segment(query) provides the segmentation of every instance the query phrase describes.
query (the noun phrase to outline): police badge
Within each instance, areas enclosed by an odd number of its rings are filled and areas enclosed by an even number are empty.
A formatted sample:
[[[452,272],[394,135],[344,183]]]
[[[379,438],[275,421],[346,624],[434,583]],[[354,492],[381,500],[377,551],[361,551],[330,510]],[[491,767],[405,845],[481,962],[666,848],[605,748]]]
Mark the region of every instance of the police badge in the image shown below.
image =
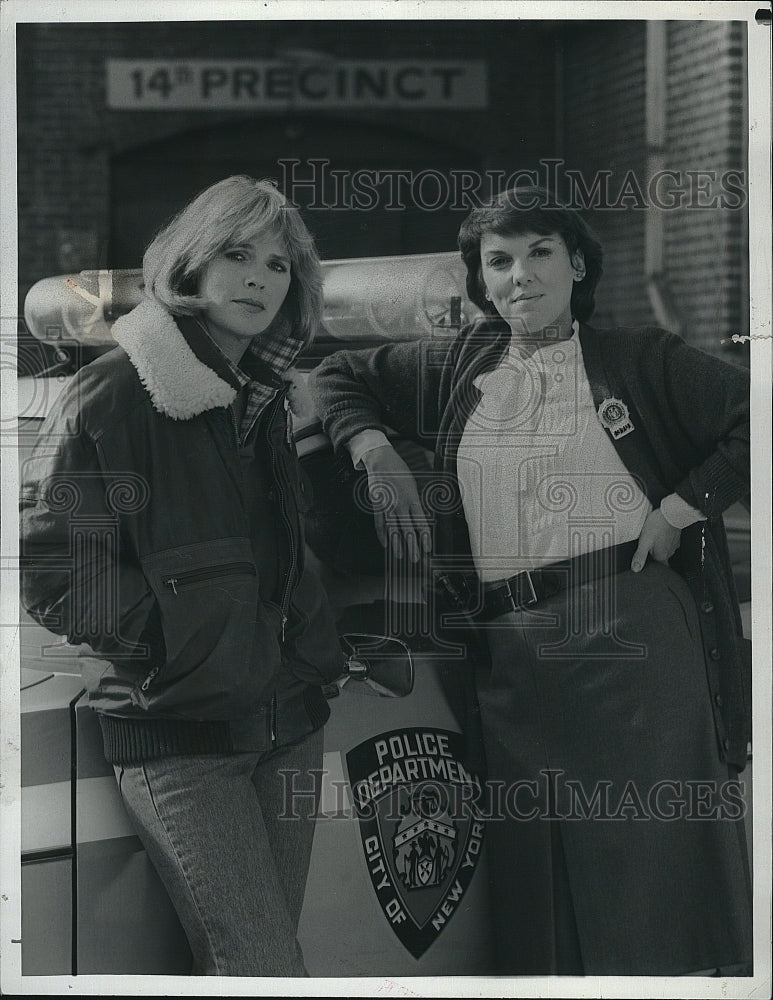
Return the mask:
[[[483,842],[483,824],[476,804],[480,796],[480,781],[461,764],[462,737],[457,733],[432,728],[409,728],[383,733],[362,743],[347,753],[347,769],[358,816],[365,859],[377,900],[395,934],[414,957],[419,958],[435,940],[458,907],[476,869]]]
[[[630,419],[628,408],[623,401],[615,397],[603,399],[598,409],[598,416],[602,424],[615,441],[634,430],[634,426]]]

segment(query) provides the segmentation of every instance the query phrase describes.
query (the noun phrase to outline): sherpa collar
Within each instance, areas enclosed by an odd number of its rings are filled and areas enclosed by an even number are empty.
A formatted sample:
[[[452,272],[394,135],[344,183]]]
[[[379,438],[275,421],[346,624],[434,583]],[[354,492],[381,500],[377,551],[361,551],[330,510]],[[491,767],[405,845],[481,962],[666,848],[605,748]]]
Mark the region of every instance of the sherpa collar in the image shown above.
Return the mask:
[[[189,419],[207,410],[230,405],[236,397],[236,390],[199,359],[188,344],[171,314],[152,300],[143,300],[134,310],[116,320],[112,328],[113,337],[126,352],[150,398],[154,407],[158,412],[177,420]]]

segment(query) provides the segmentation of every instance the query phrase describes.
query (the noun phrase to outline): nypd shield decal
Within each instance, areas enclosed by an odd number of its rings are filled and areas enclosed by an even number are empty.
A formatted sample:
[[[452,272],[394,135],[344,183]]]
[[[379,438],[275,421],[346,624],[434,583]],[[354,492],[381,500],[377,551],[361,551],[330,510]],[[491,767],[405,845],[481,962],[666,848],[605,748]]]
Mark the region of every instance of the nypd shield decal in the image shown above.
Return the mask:
[[[483,843],[483,825],[476,805],[480,795],[480,780],[461,764],[463,740],[459,733],[431,728],[407,728],[384,733],[369,739],[349,751],[346,756],[349,779],[358,816],[365,859],[376,898],[397,937],[415,958],[419,958],[440,934],[460,904],[477,865]]]

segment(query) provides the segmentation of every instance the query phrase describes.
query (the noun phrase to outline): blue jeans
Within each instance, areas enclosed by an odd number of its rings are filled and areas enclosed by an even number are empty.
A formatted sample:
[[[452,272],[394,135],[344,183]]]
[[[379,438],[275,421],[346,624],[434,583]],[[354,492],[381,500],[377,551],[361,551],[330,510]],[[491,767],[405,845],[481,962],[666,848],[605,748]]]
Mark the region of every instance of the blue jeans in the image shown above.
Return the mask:
[[[187,935],[194,958],[193,973],[203,975],[260,976],[307,976],[297,934],[310,859],[318,799],[323,737],[321,729],[298,743],[272,751],[219,755],[181,756],[150,760],[138,766],[114,767],[122,797],[140,838],[166,888]],[[290,801],[285,789],[295,792]]]

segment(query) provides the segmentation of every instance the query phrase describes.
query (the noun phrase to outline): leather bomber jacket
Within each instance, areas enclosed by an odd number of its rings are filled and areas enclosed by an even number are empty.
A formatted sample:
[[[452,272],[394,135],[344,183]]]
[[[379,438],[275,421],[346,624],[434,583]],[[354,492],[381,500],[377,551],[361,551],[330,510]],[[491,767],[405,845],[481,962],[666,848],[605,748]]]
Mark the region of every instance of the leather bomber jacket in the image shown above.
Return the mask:
[[[305,488],[296,454],[288,436],[283,392],[272,402],[264,423],[281,518],[289,534],[290,563],[277,604],[261,600],[246,515],[238,445],[231,407],[236,390],[196,356],[172,316],[158,305],[147,300],[115,324],[113,332],[120,346],[80,370],[64,390],[46,421],[24,473],[21,503],[22,602],[35,619],[76,647],[91,706],[103,714],[136,719],[161,718],[192,721],[241,720],[265,709],[280,688],[284,692],[322,685],[340,675],[344,660],[332,615],[319,580],[304,566],[301,516]]]

